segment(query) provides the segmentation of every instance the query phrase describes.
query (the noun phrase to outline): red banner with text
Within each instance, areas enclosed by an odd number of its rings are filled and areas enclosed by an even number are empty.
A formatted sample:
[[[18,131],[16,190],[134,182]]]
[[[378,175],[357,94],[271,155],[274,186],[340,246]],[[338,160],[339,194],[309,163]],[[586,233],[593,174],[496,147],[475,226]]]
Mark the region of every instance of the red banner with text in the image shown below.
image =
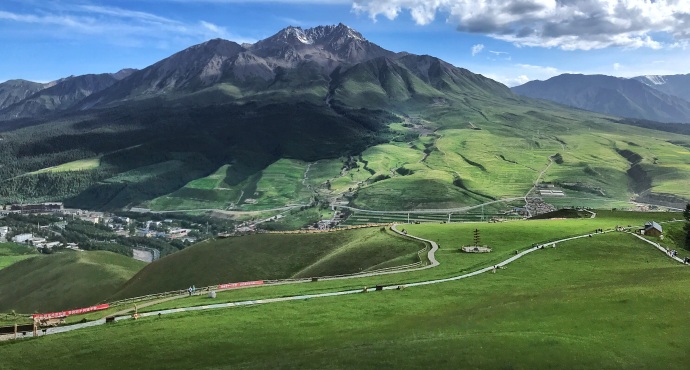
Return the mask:
[[[95,311],[104,310],[109,308],[109,304],[100,304],[102,305],[93,306],[89,307],[57,312],[41,314],[33,314],[31,318],[37,319],[52,318],[56,318],[65,317],[71,315],[75,315],[87,313]]]
[[[218,285],[217,289],[228,289],[244,287],[250,286],[254,286],[263,285],[265,281],[252,281],[248,282],[242,282],[234,283],[222,284]]]

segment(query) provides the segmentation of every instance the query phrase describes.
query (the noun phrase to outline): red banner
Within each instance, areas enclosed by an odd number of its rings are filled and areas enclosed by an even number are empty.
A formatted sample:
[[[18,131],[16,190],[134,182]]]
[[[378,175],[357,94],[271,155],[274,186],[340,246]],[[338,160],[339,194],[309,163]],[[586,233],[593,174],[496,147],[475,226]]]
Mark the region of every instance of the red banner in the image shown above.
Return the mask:
[[[254,286],[263,285],[265,281],[252,281],[248,282],[242,282],[234,283],[222,284],[218,285],[217,289],[228,289],[244,287],[250,286]]]
[[[102,305],[93,306],[85,308],[81,308],[77,309],[58,312],[49,313],[41,314],[35,314],[31,317],[35,319],[52,318],[56,318],[65,317],[71,315],[75,315],[87,313],[95,311],[104,310],[109,308],[109,304],[100,304]]]

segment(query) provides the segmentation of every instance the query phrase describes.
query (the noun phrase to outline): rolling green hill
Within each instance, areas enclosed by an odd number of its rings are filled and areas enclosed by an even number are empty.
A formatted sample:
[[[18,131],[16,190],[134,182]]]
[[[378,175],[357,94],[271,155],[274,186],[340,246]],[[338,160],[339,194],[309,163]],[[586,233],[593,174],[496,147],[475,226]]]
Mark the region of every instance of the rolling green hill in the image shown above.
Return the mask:
[[[425,246],[420,243],[374,228],[356,230],[311,234],[258,234],[203,242],[149,264],[124,285],[112,298],[117,299],[187,288],[192,285],[205,286],[232,282],[326,276],[361,272],[371,269],[414,263],[418,261],[417,252]]]
[[[28,246],[14,243],[0,243],[0,269],[5,268],[19,261],[29,258],[34,257],[38,255],[36,249]]]
[[[146,264],[112,252],[98,251],[96,252],[67,252],[36,257],[18,262],[0,271],[0,311],[7,312],[12,310],[22,313],[44,312],[88,306],[103,301],[114,293],[128,280]]]
[[[688,319],[688,295],[683,293],[690,282],[690,269],[668,258],[651,246],[623,233],[614,233],[567,242],[529,254],[498,271],[454,281],[396,290],[193,312],[187,312],[120,322],[109,326],[89,328],[43,338],[0,344],[0,352],[5,364],[15,367],[30,365],[36,360],[25,353],[52,353],[42,363],[53,368],[72,368],[76,366],[107,368],[142,366],[149,368],[218,368],[227,367],[266,368],[379,368],[384,365],[395,368],[512,368],[516,369],[551,368],[650,368],[683,369],[687,367],[687,345],[690,335],[684,324]],[[597,226],[596,220],[534,221],[491,225],[504,240],[519,245],[530,245],[539,232],[530,231],[532,223],[543,232],[563,234],[564,224]],[[313,289],[318,283],[290,287],[278,286],[223,293],[235,299],[256,299],[274,289],[274,296],[281,296],[286,290]],[[414,225],[414,231],[430,236],[440,233],[446,238],[454,238],[458,231],[470,231],[470,225]],[[442,248],[438,255],[442,267],[449,264],[447,272],[467,271],[461,254]],[[524,229],[523,234],[510,238],[499,229],[503,227]],[[146,356],[131,356],[133,345],[149,349]],[[432,270],[415,273],[418,280],[437,274]],[[359,287],[377,279],[359,279]],[[609,227],[610,219],[598,226]]]

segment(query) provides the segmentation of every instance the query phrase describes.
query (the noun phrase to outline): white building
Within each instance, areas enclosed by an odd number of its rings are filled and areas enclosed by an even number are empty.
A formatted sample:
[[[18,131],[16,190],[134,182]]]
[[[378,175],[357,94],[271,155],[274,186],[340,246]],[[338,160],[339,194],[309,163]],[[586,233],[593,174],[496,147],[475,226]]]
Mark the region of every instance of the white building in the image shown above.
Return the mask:
[[[27,234],[21,234],[17,235],[12,238],[12,241],[16,243],[25,243],[30,240],[33,239],[33,234],[29,233],[25,233]]]
[[[45,243],[44,247],[50,249],[60,246],[62,243],[58,241],[54,241],[56,242],[51,242]]]

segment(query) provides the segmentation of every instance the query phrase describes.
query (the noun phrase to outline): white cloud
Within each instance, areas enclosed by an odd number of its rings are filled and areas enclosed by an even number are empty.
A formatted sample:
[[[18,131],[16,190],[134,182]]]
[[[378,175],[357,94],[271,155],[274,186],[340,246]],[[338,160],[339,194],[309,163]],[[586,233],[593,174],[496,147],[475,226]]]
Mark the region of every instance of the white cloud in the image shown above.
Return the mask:
[[[520,46],[556,47],[566,50],[588,50],[616,46],[628,48],[646,47],[656,49],[666,46],[655,38],[662,34],[678,43],[686,43],[690,38],[690,0],[588,0],[584,1],[560,0],[354,0],[353,11],[367,14],[374,19],[380,15],[393,20],[407,10],[418,25],[430,24],[440,12],[452,23],[457,24],[458,30],[465,32],[485,34],[497,39],[508,41]]]
[[[504,84],[509,87],[513,87],[516,86],[521,85],[530,81],[531,79],[526,75],[520,75],[516,76],[512,75],[508,76],[498,74],[488,73],[484,76]]]
[[[531,80],[526,76],[528,75],[521,75],[515,78],[515,82],[517,82],[517,84],[523,84],[528,82]]]
[[[613,65],[613,69],[616,71],[620,70],[621,66],[621,64],[619,63],[614,63]]]
[[[207,30],[211,36],[220,37],[227,37],[228,33],[226,29],[223,27],[221,27],[212,23],[204,21],[200,21],[200,23],[203,29]]]
[[[471,50],[472,56],[475,56],[480,53],[484,49],[484,45],[482,44],[477,44],[473,46],[472,46]]]
[[[0,10],[0,20],[40,25],[40,31],[52,36],[56,35],[61,38],[79,39],[82,35],[101,36],[105,42],[121,46],[138,47],[144,47],[148,46],[161,47],[169,45],[171,40],[176,40],[184,44],[203,41],[214,37],[231,38],[238,42],[250,42],[255,41],[239,38],[233,38],[225,28],[203,20],[193,23],[180,21],[145,12],[105,6],[67,4],[62,3],[58,8],[50,7],[43,8],[37,7],[30,13],[16,13]]]
[[[546,74],[555,75],[563,72],[558,69],[554,67],[546,66],[542,66],[526,64],[516,64],[516,67],[526,70],[532,71],[541,74]]]
[[[557,68],[549,66],[544,66],[525,64],[514,64],[509,67],[500,69],[493,73],[487,73],[486,76],[511,87],[520,85],[533,80],[545,80],[564,73],[574,73],[572,72],[562,71]]]

